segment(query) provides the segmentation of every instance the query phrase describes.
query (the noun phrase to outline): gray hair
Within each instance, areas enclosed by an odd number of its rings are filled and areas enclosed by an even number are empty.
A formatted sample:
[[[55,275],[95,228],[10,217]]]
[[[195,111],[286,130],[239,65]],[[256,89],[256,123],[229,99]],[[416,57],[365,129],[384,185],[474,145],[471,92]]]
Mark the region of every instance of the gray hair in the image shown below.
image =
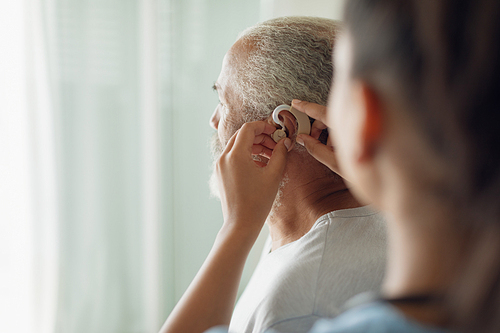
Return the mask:
[[[237,111],[242,113],[242,123],[259,120],[263,120],[271,114],[275,107],[281,104],[290,104],[294,98],[325,105],[327,101],[333,73],[332,54],[335,39],[340,29],[340,22],[328,19],[313,17],[282,17],[260,23],[245,30],[239,35],[238,40],[250,47],[245,59],[239,66],[236,78],[232,82],[233,88],[242,104],[242,109]],[[223,146],[217,135],[214,135],[211,146],[215,162],[223,151]],[[282,191],[289,179],[285,174],[271,211],[271,216],[281,203]],[[219,198],[216,180],[214,172],[209,182],[212,195]],[[325,177],[333,177],[340,180],[338,176],[324,165]],[[297,144],[295,150],[305,152],[305,148]]]
[[[234,83],[236,92],[242,100],[245,114],[244,122],[264,119],[270,115],[275,107],[281,104],[290,104],[294,98],[325,105],[327,101],[333,73],[332,52],[336,36],[340,29],[340,22],[328,19],[315,17],[282,17],[260,23],[247,29],[240,34],[239,41],[249,45],[251,49],[245,62],[242,66]]]

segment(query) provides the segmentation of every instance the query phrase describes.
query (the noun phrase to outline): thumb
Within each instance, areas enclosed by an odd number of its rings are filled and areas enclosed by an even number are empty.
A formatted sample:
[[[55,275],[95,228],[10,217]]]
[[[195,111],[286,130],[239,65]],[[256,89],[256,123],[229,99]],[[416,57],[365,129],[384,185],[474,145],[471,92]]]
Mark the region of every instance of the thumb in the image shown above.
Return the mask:
[[[267,167],[270,171],[274,171],[279,174],[283,172],[286,162],[288,150],[287,144],[289,148],[292,143],[288,137],[279,141],[273,150],[272,155],[268,163]]]
[[[332,146],[328,146],[308,135],[302,134],[297,136],[297,142],[305,147],[309,153],[311,155],[317,160],[328,167],[334,172],[340,175],[338,168],[337,160]]]

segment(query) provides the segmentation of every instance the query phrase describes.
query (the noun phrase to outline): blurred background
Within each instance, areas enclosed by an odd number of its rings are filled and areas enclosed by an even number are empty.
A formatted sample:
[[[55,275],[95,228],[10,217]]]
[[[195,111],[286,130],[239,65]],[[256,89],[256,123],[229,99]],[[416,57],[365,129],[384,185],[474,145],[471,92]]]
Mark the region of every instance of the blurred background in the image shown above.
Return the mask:
[[[0,332],[157,332],[203,262],[222,222],[220,203],[210,195],[207,183],[211,172],[211,160],[208,142],[213,132],[207,122],[219,100],[211,88],[219,73],[223,57],[241,30],[262,20],[285,15],[309,15],[340,19],[343,0],[5,0],[0,4]],[[264,230],[247,263],[242,283],[243,288],[257,262],[265,235]]]

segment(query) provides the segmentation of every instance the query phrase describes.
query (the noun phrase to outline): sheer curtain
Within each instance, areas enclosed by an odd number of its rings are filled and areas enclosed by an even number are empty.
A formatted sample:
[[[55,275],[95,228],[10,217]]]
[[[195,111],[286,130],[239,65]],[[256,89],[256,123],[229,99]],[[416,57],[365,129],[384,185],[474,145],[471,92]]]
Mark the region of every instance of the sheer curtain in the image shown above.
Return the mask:
[[[212,131],[208,126],[208,119],[218,100],[210,88],[218,73],[223,55],[235,39],[237,32],[257,21],[259,3],[254,1],[160,0],[91,0],[85,1],[60,0],[45,4],[47,31],[52,31],[49,54],[53,60],[51,70],[57,106],[55,116],[57,126],[60,221],[59,226],[59,294],[57,306],[57,332],[151,332],[157,330],[200,266],[222,221],[218,202],[209,198],[207,182],[210,171],[210,159],[207,143]]]
[[[58,294],[58,241],[56,188],[54,127],[45,43],[40,2],[28,0],[0,2],[0,44],[2,48],[0,55],[0,262],[2,273],[0,277],[0,330],[7,332],[53,332]]]
[[[1,102],[0,113],[0,252],[0,265],[2,272],[0,279],[0,330],[5,331],[15,329],[20,332],[29,332],[34,329],[35,310],[34,303],[34,285],[33,232],[34,205],[31,195],[33,191],[30,166],[30,135],[28,109],[26,76],[27,70],[25,65],[27,56],[25,41],[26,29],[25,24],[26,6],[23,2],[6,4],[4,1],[0,6],[0,44],[2,48],[0,59],[0,98]]]
[[[5,273],[0,282],[0,330],[14,332],[155,332],[192,279],[208,252],[221,222],[220,204],[210,197],[207,183],[211,165],[208,141],[213,132],[207,122],[218,100],[210,88],[218,75],[224,54],[234,41],[238,32],[258,21],[260,2],[240,0],[25,0],[0,3],[1,53],[0,168],[2,183],[0,190],[0,264]]]

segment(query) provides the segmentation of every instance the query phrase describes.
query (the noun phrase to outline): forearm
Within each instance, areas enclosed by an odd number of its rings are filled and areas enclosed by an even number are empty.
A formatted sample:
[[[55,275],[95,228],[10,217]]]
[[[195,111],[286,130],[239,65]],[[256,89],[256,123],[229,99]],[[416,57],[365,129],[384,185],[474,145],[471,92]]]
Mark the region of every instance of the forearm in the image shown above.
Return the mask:
[[[175,332],[202,332],[211,327],[218,325],[228,325],[231,317],[242,272],[248,254],[259,232],[254,230],[248,231],[236,230],[230,227],[223,227],[219,233],[212,249],[203,265],[185,293],[174,309],[161,329],[160,333]]]
[[[264,166],[257,166],[252,157],[252,152],[259,143],[271,141],[270,137],[264,139],[277,129],[266,122],[245,123],[229,140],[224,151],[218,160],[215,169],[221,194],[221,201],[224,220],[224,224],[218,235],[211,251],[197,275],[162,327],[160,333],[174,332],[178,333],[187,332],[191,333],[202,332],[214,326],[229,324],[235,301],[238,287],[245,261],[269,213],[276,195],[286,162],[287,149],[284,143],[291,144],[290,139],[282,140],[268,149],[274,148],[268,163]]]

